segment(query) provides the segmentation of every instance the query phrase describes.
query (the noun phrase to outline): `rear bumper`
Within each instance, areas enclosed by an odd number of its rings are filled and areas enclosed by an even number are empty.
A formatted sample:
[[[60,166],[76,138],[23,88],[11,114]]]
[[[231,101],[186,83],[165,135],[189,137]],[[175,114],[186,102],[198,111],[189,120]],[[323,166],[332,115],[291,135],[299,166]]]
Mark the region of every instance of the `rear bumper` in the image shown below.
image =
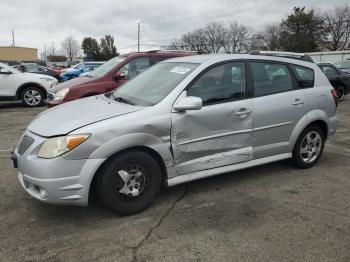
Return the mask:
[[[328,127],[329,130],[328,135],[334,135],[336,133],[337,127],[337,123],[338,121],[336,116],[332,116],[334,117],[329,118]]]

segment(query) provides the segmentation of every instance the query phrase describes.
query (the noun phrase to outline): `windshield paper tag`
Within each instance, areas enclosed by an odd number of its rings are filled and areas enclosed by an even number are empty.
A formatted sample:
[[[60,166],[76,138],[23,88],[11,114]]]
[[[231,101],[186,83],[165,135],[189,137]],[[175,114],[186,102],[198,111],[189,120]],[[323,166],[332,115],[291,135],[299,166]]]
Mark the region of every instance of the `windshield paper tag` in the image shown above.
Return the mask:
[[[180,67],[175,67],[169,72],[181,74],[185,74],[191,70],[192,69]]]

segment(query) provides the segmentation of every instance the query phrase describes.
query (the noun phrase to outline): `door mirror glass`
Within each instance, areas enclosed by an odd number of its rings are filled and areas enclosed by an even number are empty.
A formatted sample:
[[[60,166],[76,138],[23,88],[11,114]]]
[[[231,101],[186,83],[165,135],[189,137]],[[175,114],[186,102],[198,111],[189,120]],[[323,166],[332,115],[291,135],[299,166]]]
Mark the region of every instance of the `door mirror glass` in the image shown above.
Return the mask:
[[[177,111],[179,112],[189,110],[200,110],[202,107],[202,99],[198,97],[190,96],[186,96],[188,97],[185,97],[176,102],[176,103],[173,108]]]
[[[8,75],[12,73],[7,69],[0,69],[0,74],[7,74]]]
[[[120,80],[125,79],[126,76],[124,72],[122,72],[118,71],[117,73],[116,71],[115,78],[114,76],[115,80]]]

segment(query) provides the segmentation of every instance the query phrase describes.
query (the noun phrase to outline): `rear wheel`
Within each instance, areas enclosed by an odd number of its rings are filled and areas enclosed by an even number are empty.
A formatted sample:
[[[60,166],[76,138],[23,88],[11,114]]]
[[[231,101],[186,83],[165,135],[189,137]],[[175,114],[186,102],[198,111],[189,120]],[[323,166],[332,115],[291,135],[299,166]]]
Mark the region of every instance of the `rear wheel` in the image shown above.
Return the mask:
[[[317,163],[323,152],[324,144],[325,140],[325,136],[321,128],[315,125],[313,125],[308,127],[302,132],[297,141],[294,148],[293,153],[293,160],[296,166],[300,168],[309,168],[313,166]]]
[[[344,99],[345,95],[345,88],[342,86],[338,86],[336,89],[338,100],[338,101],[342,101]]]
[[[148,154],[141,151],[131,151],[117,157],[109,162],[99,175],[97,186],[98,194],[102,203],[110,210],[117,213],[127,215],[137,213],[145,209],[153,202],[161,187],[161,169],[155,159]]]
[[[37,87],[28,87],[24,89],[21,94],[21,100],[23,104],[24,105],[30,107],[34,107],[42,105],[44,100],[44,95],[42,91],[42,90]]]

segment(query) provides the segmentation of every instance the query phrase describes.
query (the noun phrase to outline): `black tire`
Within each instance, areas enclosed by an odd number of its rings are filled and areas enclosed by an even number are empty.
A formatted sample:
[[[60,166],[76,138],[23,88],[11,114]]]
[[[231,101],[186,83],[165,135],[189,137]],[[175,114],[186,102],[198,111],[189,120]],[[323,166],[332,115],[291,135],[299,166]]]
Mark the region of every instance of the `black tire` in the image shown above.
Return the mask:
[[[152,203],[159,192],[161,187],[162,179],[161,168],[155,159],[147,153],[140,151],[129,151],[109,161],[99,174],[97,182],[97,191],[100,199],[106,208],[116,213],[124,215],[129,215],[137,213],[147,208]],[[135,171],[143,173],[142,177],[138,174],[134,176],[134,180],[129,179],[127,184],[124,180],[119,176],[120,172],[128,171],[125,173],[132,177],[136,173]],[[133,187],[131,186],[134,185],[133,189],[138,189],[140,195],[134,196],[130,194],[122,193],[119,191],[128,190]],[[139,187],[131,183],[136,183],[138,177]]]
[[[305,129],[303,131],[300,135],[294,147],[293,152],[293,157],[292,159],[294,163],[297,167],[305,169],[314,166],[319,160],[323,152],[325,141],[325,135],[323,131],[319,126],[315,125],[310,125],[312,126],[309,126]],[[319,146],[315,145],[318,143],[314,142],[315,146],[318,153],[314,152],[315,154],[310,158],[310,162],[309,162],[304,159],[308,159],[309,154],[313,154],[311,150],[315,150],[310,145],[310,150],[308,143],[306,135],[311,134],[311,139],[314,135],[316,140],[316,138],[315,134],[318,134],[320,137],[320,142]],[[302,153],[302,149],[307,149],[307,153]]]
[[[44,94],[42,90],[40,88],[36,87],[26,87],[21,93],[20,98],[23,105],[27,107],[35,107],[40,106],[43,104],[44,100]]]
[[[338,101],[342,101],[344,99],[345,95],[345,87],[343,86],[338,86],[337,88],[336,86],[337,98],[338,96]]]

